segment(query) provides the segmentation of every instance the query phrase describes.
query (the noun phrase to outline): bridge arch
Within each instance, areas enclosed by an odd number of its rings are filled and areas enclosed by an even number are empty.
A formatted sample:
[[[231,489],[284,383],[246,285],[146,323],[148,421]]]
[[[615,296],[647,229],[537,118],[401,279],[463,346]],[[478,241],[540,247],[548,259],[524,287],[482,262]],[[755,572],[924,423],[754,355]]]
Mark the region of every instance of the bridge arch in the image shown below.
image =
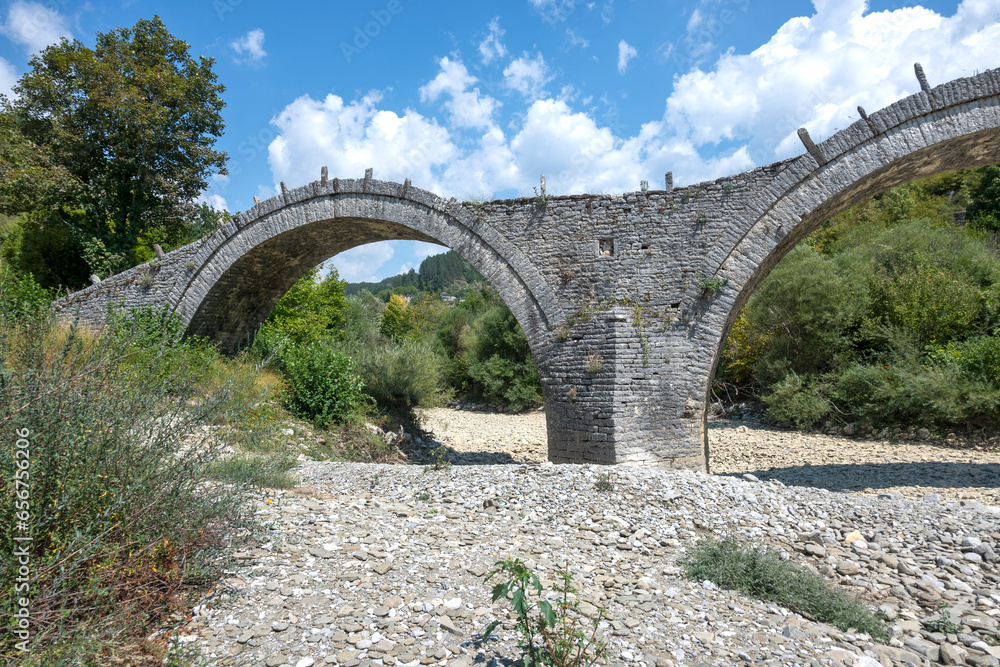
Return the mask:
[[[509,307],[524,330],[534,355],[539,356],[563,314],[549,285],[526,256],[473,211],[409,184],[373,180],[370,169],[364,180],[323,179],[273,197],[240,214],[203,244],[189,261],[193,269],[188,280],[178,283],[168,300],[187,325],[187,334],[214,338],[223,350],[234,350],[250,341],[280,297],[308,271],[335,254],[370,242],[401,239],[440,243],[457,252],[482,274]]]
[[[983,166],[1000,162],[1000,70],[993,70],[971,78],[956,80],[915,94],[867,117],[861,108],[862,119],[817,146],[804,137],[809,153],[769,168],[780,171],[763,199],[763,211],[726,253],[718,255],[709,270],[729,278],[728,288],[713,302],[699,323],[703,334],[716,342],[705,387],[705,407],[710,404],[711,383],[728,333],[750,296],[786,254],[826,221],[854,205],[897,186],[946,171]],[[706,412],[702,415],[705,461],[709,461]]]

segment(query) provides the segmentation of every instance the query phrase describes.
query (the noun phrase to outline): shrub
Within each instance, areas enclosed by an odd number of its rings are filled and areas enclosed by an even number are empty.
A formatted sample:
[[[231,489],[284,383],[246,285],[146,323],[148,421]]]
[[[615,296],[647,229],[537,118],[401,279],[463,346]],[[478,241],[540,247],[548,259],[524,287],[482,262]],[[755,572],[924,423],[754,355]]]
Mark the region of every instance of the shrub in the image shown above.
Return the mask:
[[[398,344],[384,342],[372,345],[349,344],[339,349],[355,360],[357,374],[364,380],[364,392],[380,406],[411,406],[432,407],[439,404],[442,393],[442,361],[429,344],[413,340],[403,340]]]
[[[762,397],[767,406],[766,412],[770,418],[782,423],[791,424],[801,429],[807,429],[818,422],[831,411],[830,402],[818,393],[816,382],[811,382],[791,371],[785,378],[771,387],[771,391]]]
[[[343,336],[344,312],[346,305],[344,294],[345,283],[339,280],[336,270],[331,268],[329,274],[320,280],[318,268],[311,270],[285,293],[277,303],[267,319],[267,327],[276,329],[294,342],[300,344],[317,341],[329,337],[339,338]]]
[[[846,632],[851,628],[867,633],[873,638],[883,643],[889,641],[889,634],[883,621],[874,616],[864,604],[841,590],[829,586],[821,576],[811,573],[789,561],[785,561],[773,550],[757,546],[745,546],[730,537],[723,540],[706,539],[697,543],[688,557],[681,563],[688,577],[695,581],[709,580],[724,588],[741,592],[768,601],[774,602],[815,620],[833,625]]]
[[[210,484],[209,468],[219,458],[232,431],[229,426],[207,429],[209,425],[247,424],[248,415],[267,394],[257,386],[252,367],[224,376],[205,363],[178,364],[169,377],[134,363],[132,357],[150,350],[154,366],[174,348],[168,331],[157,341],[138,319],[122,318],[101,338],[90,338],[74,327],[39,327],[38,322],[13,320],[0,307],[0,425],[6,433],[28,433],[29,462],[32,582],[31,626],[35,632],[32,656],[36,664],[56,664],[68,656],[85,664],[108,664],[107,647],[128,632],[144,633],[144,623],[158,617],[190,591],[214,581],[225,565],[224,550],[245,537],[252,524],[254,507],[246,500],[254,485],[248,482],[222,487]],[[0,508],[8,516],[15,516],[15,439],[6,441],[0,467],[3,480]],[[5,559],[0,566],[0,586],[11,591],[17,574],[17,559]],[[240,439],[261,440],[269,435],[266,423],[240,433]],[[0,532],[0,551],[13,554],[15,531]],[[8,617],[13,611],[13,596],[0,597],[1,612]]]
[[[504,406],[516,411],[538,404],[541,399],[539,389],[540,383],[538,373],[533,360],[529,358],[526,364],[520,365],[495,354],[484,360],[476,360],[469,365],[468,370],[469,377],[473,380],[478,395],[495,405]]]
[[[296,414],[323,428],[330,423],[343,421],[350,414],[366,405],[367,401],[363,392],[364,383],[354,372],[354,361],[325,344],[311,343],[304,345],[294,345],[288,348],[282,358],[291,393],[287,400],[288,407]]]

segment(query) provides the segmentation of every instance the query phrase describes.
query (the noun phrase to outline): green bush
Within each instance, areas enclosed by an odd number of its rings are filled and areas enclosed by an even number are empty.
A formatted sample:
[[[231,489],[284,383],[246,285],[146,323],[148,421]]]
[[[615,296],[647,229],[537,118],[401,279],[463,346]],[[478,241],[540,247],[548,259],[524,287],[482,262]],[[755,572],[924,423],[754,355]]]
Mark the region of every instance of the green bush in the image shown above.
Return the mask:
[[[525,363],[519,364],[495,354],[484,360],[477,359],[469,365],[468,373],[473,382],[478,394],[492,404],[506,407],[516,411],[537,405],[541,401],[539,376],[533,360],[529,358]]]
[[[51,290],[44,288],[38,284],[30,274],[18,276],[4,264],[0,264],[0,301],[8,318],[22,319],[26,318],[43,319],[47,317],[50,311],[50,305],[54,296]]]
[[[294,413],[322,428],[332,422],[342,422],[348,415],[368,405],[363,391],[364,381],[354,373],[354,361],[325,344],[311,343],[304,345],[294,345],[288,348],[282,358],[291,393],[287,400],[288,406]]]
[[[695,581],[709,580],[726,589],[734,590],[781,605],[815,620],[833,625],[845,632],[852,628],[869,634],[872,638],[885,643],[890,637],[884,622],[878,618],[861,602],[839,589],[830,587],[821,576],[813,574],[789,561],[782,560],[776,551],[764,547],[744,545],[731,537],[720,541],[713,538],[701,540],[681,563],[688,577]]]
[[[354,344],[342,346],[340,350],[355,360],[357,374],[364,380],[364,392],[383,407],[406,406],[432,407],[441,403],[443,378],[441,359],[429,344],[405,338],[397,344],[387,342],[365,346]]]
[[[763,399],[767,406],[766,411],[769,417],[781,423],[792,424],[800,429],[806,429],[814,425],[831,412],[831,403],[819,393],[817,383],[808,381],[794,372],[790,372],[779,382],[771,386],[770,392],[763,395]]]
[[[84,664],[108,664],[106,652],[126,632],[135,631],[182,600],[184,594],[219,577],[227,548],[243,539],[253,524],[250,482],[226,486],[211,485],[210,469],[238,428],[241,441],[267,439],[270,427],[251,414],[267,396],[252,365],[234,365],[232,373],[220,373],[213,363],[178,364],[169,378],[130,361],[144,339],[156,364],[172,345],[168,334],[156,341],[136,320],[121,318],[113,333],[96,340],[76,329],[8,318],[10,311],[0,307],[0,426],[5,433],[21,433],[28,444],[32,578],[30,626],[35,629],[32,658],[37,665],[58,664],[66,655]],[[15,474],[20,474],[15,459],[15,436],[2,444],[0,508],[7,516],[16,516]],[[0,565],[0,586],[12,591],[17,571],[17,559],[4,559]],[[0,532],[0,551],[13,554],[15,530]],[[8,617],[13,612],[14,596],[1,596],[0,613]]]

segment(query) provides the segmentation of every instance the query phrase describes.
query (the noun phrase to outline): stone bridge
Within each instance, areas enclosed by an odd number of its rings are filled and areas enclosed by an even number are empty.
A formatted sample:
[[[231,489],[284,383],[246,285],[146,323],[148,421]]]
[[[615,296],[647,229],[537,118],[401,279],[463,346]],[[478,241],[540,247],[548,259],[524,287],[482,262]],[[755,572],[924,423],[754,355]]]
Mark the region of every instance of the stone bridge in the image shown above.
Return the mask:
[[[549,457],[551,461],[709,468],[706,415],[711,379],[728,329],[757,285],[789,250],[827,219],[858,202],[903,183],[943,171],[1000,163],[1000,68],[931,88],[917,65],[921,91],[869,116],[859,107],[860,120],[817,145],[800,129],[804,155],[730,177],[674,190],[669,173],[663,189],[622,194],[508,199],[479,204],[446,200],[409,184],[374,180],[370,169],[363,179],[322,179],[255,204],[207,237],[64,298],[54,305],[58,311],[98,325],[110,305],[168,307],[182,318],[188,334],[213,337],[225,351],[248,343],[280,297],[311,268],[336,254],[362,244],[397,238],[446,244],[471,263],[500,294],[524,329],[541,376],[546,407]]]

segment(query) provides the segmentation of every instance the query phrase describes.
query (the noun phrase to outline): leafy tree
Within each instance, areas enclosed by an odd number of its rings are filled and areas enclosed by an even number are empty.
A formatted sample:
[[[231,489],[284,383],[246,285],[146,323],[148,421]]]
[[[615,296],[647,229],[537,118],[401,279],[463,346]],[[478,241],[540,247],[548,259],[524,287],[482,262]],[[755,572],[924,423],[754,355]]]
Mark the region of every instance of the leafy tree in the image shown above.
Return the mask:
[[[966,211],[967,218],[973,227],[995,233],[1000,231],[1000,166],[994,165],[981,168],[977,170],[980,177],[979,183],[971,192],[972,200]]]
[[[15,86],[16,99],[3,99],[0,128],[0,211],[11,213],[43,210],[42,223],[47,228],[63,227],[81,255],[90,242],[92,259],[108,272],[143,260],[144,254],[135,250],[156,242],[166,247],[189,240],[188,220],[193,199],[205,189],[211,173],[225,174],[226,154],[212,148],[224,129],[221,113],[223,86],[217,83],[211,58],[189,56],[187,44],[171,35],[158,17],[137,22],[135,26],[97,34],[95,49],[64,40],[31,58],[31,68]]]
[[[310,271],[291,288],[278,302],[266,321],[266,326],[286,336],[294,343],[303,344],[330,337],[342,338],[345,319],[344,314],[347,304],[344,294],[344,285],[334,267],[323,280],[318,280],[319,272],[318,268]]]
[[[399,294],[392,294],[383,313],[380,328],[382,335],[395,341],[399,341],[412,336],[415,330],[411,315],[408,310],[406,302]]]

